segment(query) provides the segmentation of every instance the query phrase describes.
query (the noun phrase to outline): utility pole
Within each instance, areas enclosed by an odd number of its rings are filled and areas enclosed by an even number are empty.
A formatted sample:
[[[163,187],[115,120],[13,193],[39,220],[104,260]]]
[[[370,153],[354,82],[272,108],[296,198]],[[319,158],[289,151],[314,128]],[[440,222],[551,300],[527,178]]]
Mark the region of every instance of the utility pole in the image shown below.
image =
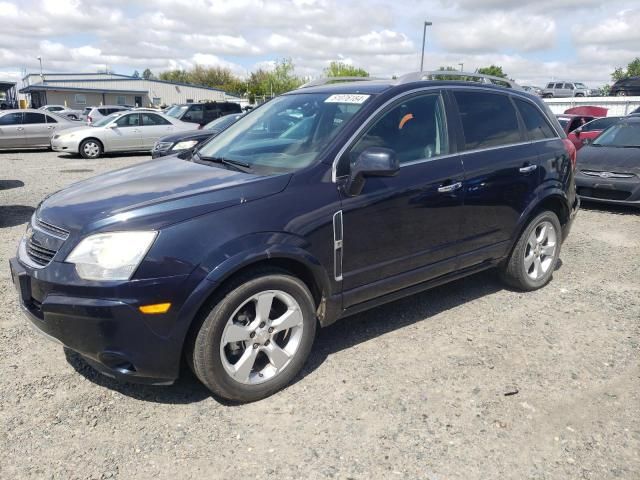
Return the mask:
[[[463,72],[464,70],[464,63],[460,63],[458,64],[460,67],[460,71]]]
[[[427,26],[431,26],[432,22],[425,21],[424,23],[423,34],[422,48],[421,61],[420,69],[421,73],[423,71],[424,61],[425,42],[426,40],[426,30]]]
[[[37,58],[39,61],[40,67],[40,71],[41,81],[44,82],[43,71],[42,58],[43,57],[39,56]]]

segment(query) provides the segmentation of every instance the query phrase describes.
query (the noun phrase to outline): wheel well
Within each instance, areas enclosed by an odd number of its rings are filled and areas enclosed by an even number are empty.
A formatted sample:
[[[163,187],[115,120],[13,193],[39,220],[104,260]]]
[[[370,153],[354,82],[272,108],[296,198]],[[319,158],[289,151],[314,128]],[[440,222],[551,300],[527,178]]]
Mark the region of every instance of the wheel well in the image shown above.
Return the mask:
[[[529,217],[532,218],[541,212],[547,210],[554,212],[557,216],[560,222],[561,226],[565,226],[568,221],[570,216],[569,210],[565,202],[561,198],[556,196],[552,196],[544,199],[535,209]]]

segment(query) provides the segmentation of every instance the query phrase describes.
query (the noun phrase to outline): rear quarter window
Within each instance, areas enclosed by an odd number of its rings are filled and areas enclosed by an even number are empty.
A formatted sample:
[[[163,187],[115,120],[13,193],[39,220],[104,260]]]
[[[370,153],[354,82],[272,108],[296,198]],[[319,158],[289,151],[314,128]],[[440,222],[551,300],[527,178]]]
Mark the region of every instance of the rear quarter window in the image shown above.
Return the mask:
[[[552,138],[557,136],[543,115],[537,107],[526,101],[518,99],[514,99],[514,100],[522,118],[529,140],[541,140],[547,138]]]
[[[513,144],[524,140],[521,135],[515,109],[509,97],[505,94],[464,91],[459,91],[454,93],[462,125],[464,137],[464,150],[469,150]]]

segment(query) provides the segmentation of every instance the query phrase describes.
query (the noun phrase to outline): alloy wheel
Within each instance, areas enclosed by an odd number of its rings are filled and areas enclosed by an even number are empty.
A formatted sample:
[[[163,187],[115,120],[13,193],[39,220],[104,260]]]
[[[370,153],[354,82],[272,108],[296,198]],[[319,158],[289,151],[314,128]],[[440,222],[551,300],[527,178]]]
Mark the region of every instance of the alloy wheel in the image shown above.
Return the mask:
[[[528,238],[524,256],[524,264],[527,275],[534,280],[538,280],[547,274],[554,264],[555,255],[557,247],[557,233],[555,228],[550,221],[543,221],[535,227]]]
[[[237,382],[252,385],[259,384],[274,378],[288,366],[300,347],[303,331],[303,315],[300,306],[292,296],[282,290],[270,290],[255,294],[242,303],[230,317],[222,333],[220,345],[220,354],[224,370]]]

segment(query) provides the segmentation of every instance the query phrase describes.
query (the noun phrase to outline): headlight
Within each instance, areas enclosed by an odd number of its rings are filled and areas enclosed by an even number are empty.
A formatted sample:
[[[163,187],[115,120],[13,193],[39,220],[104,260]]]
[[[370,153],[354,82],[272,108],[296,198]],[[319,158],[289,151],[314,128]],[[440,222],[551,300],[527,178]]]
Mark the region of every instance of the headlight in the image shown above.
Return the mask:
[[[134,231],[130,232],[117,232],[91,235],[80,242],[67,257],[66,261],[74,264],[78,274],[82,279],[103,281],[112,280],[128,280],[134,272],[150,248],[157,235],[156,231]]]
[[[198,144],[198,141],[194,140],[189,140],[191,141],[184,141],[176,143],[172,148],[172,150],[185,150],[190,149]]]

